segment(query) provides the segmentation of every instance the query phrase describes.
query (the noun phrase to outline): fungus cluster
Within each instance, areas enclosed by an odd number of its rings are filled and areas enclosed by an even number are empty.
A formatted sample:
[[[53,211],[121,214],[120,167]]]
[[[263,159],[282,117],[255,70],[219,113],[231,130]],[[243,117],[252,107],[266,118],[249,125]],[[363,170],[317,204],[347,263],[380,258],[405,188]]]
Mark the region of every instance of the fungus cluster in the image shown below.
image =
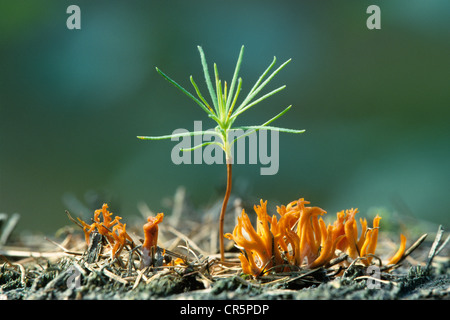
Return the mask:
[[[105,202],[101,209],[95,210],[92,224],[88,224],[79,218],[77,218],[80,223],[85,235],[85,242],[89,247],[91,239],[91,234],[95,232],[101,235],[104,240],[104,247],[110,250],[112,259],[117,257],[126,245],[131,245],[132,250],[136,245],[126,230],[126,224],[119,222],[122,218],[118,216],[112,217],[113,214],[108,210],[108,206]],[[141,268],[148,266],[152,266],[157,264],[162,265],[164,257],[165,250],[158,250],[157,244],[158,242],[158,224],[162,222],[164,217],[164,213],[159,213],[154,217],[148,217],[147,222],[143,226],[144,238],[140,252],[141,262]],[[181,262],[176,260],[173,264],[178,264]]]
[[[118,255],[125,245],[127,240],[133,243],[131,237],[127,234],[126,229],[126,224],[121,223],[120,221],[122,218],[116,215],[113,220],[112,213],[108,211],[108,206],[105,202],[101,209],[95,210],[94,215],[93,223],[89,225],[78,217],[78,221],[82,224],[86,242],[88,246],[90,242],[90,234],[95,231],[104,236],[108,243],[108,245],[111,249],[111,257],[114,258]],[[100,217],[101,214],[102,220]]]
[[[234,241],[236,245],[241,251],[239,257],[244,273],[256,276],[264,275],[270,270],[276,272],[289,271],[293,266],[306,267],[311,269],[324,266],[339,254],[337,250],[345,252],[351,260],[360,259],[366,266],[370,265],[377,246],[379,225],[381,217],[377,215],[373,220],[372,228],[368,227],[366,219],[360,219],[361,229],[359,234],[355,216],[358,211],[354,209],[338,212],[336,220],[327,226],[322,216],[327,212],[318,207],[308,207],[309,202],[300,197],[299,201],[294,201],[285,206],[277,207],[279,218],[275,215],[269,216],[267,212],[267,201],[260,200],[260,205],[255,205],[254,209],[257,215],[256,231],[244,209],[237,220],[237,224],[232,234],[228,233],[224,237]],[[400,247],[387,264],[397,264],[403,256],[406,244],[406,239],[402,234]]]

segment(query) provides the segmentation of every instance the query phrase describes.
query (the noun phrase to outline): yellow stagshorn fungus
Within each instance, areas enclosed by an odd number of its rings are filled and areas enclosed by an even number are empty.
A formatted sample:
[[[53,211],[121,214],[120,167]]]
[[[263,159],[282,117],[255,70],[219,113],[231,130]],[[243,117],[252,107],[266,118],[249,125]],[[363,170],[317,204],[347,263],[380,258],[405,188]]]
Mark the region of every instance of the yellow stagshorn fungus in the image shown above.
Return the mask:
[[[257,229],[254,229],[246,212],[243,210],[232,233],[225,234],[226,238],[233,240],[242,252],[239,256],[244,273],[259,276],[271,271],[280,272],[289,270],[290,266],[313,268],[324,266],[332,259],[337,256],[336,249],[347,253],[352,260],[359,258],[366,266],[370,264],[377,245],[380,216],[376,216],[373,221],[373,227],[368,229],[366,220],[360,219],[361,231],[358,237],[358,229],[355,217],[358,210],[354,209],[337,212],[337,220],[327,226],[322,217],[327,212],[318,207],[308,207],[309,202],[300,197],[299,201],[294,201],[285,206],[277,207],[279,219],[274,214],[271,218],[267,212],[267,201],[260,200],[260,205],[255,205],[254,209],[257,215]],[[403,256],[406,244],[406,238],[401,234],[401,244],[399,249],[387,264],[397,264]]]
[[[164,213],[158,213],[156,217],[148,217],[147,222],[143,227],[144,235],[144,241],[142,245],[142,267],[148,266],[153,263],[157,247],[158,235],[159,229],[158,224],[162,222],[164,217]]]
[[[117,257],[126,245],[131,245],[131,248],[135,247],[132,239],[126,231],[126,224],[119,222],[122,218],[118,216],[112,217],[113,214],[108,210],[108,206],[105,202],[101,209],[95,210],[92,224],[88,224],[79,218],[78,219],[84,231],[86,244],[89,245],[91,233],[95,231],[103,236],[104,240],[105,248],[110,250],[112,260]],[[153,264],[155,260],[155,254],[157,253],[158,231],[158,224],[163,221],[164,213],[158,213],[156,217],[148,217],[147,222],[143,225],[144,239],[142,246],[142,266],[145,267]]]
[[[403,257],[404,251],[405,253],[406,243],[406,237],[402,234],[400,235],[401,241],[401,242],[400,246],[398,250],[390,260],[389,259],[388,265],[390,264],[394,265],[398,263]]]
[[[243,210],[240,218],[238,218],[237,225],[233,232],[233,235],[225,234],[228,239],[234,239],[238,246],[243,250],[243,254],[240,254],[239,258],[241,261],[244,272],[251,274],[259,274],[264,266],[262,263],[267,264],[269,263],[272,256],[272,235],[268,227],[268,222],[265,212],[267,202],[263,203],[261,199],[261,206],[254,206],[255,211],[258,215],[257,220],[257,230],[254,229],[247,214]],[[250,240],[243,234],[243,230],[247,233]]]
[[[85,222],[78,217],[78,221],[82,224],[86,242],[88,246],[90,242],[90,235],[95,229],[100,234],[105,237],[111,250],[111,258],[115,258],[120,252],[125,245],[127,240],[133,243],[131,237],[127,234],[126,229],[126,224],[122,224],[119,220],[123,218],[117,216],[113,219],[111,218],[112,214],[108,209],[108,205],[104,203],[101,209],[95,210],[94,215],[94,222],[90,225]],[[101,213],[103,220],[102,222],[100,218]]]

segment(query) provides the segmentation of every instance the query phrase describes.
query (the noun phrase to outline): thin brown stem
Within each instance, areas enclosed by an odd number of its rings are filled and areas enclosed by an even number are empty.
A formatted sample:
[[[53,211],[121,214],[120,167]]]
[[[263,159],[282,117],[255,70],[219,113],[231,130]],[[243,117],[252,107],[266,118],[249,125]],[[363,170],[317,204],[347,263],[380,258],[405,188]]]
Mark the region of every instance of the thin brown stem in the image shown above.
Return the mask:
[[[225,196],[223,202],[219,219],[219,229],[220,247],[221,261],[225,261],[224,242],[224,219],[228,201],[230,196],[232,184],[232,163],[227,161],[227,186]]]

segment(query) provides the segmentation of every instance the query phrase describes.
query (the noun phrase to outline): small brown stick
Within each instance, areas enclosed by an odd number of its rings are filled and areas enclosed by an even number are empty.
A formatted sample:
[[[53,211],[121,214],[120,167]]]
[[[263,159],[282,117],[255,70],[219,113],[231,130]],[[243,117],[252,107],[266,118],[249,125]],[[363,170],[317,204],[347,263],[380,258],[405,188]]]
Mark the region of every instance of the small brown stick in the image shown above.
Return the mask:
[[[0,235],[0,245],[5,245],[9,237],[15,228],[20,218],[20,214],[16,213],[14,213],[9,219],[3,229],[3,231]]]
[[[402,258],[401,258],[399,262],[401,261],[409,255],[425,240],[427,236],[427,234],[425,234],[421,236],[414,244],[410,246],[410,248],[406,250]]]
[[[0,258],[2,258],[5,262],[7,264],[11,267],[15,268],[16,266],[19,270],[21,275],[20,281],[22,285],[23,286],[25,287],[26,286],[25,279],[26,275],[26,271],[22,264],[10,262],[5,256],[1,255],[0,254]]]
[[[199,256],[198,256],[197,255],[191,248],[190,250],[189,243],[186,243],[186,246],[182,246],[180,245],[177,247],[184,249],[189,253],[187,254],[191,253],[194,256],[198,263],[201,263]],[[185,262],[189,262],[188,261],[186,256]],[[203,256],[201,255],[200,255],[201,258]]]
[[[68,215],[69,220],[70,220],[77,225],[82,229],[83,229],[83,227],[80,222],[79,222],[73,218],[68,210],[65,210],[67,217]]]
[[[438,244],[439,245],[444,232],[443,226],[439,225],[438,231],[429,253],[428,256],[427,265],[426,263],[426,268],[427,270],[430,266],[434,258],[443,248],[448,242],[449,241],[449,237],[445,240],[443,244],[438,248]]]
[[[395,286],[399,286],[399,284],[395,282],[386,280],[378,279],[380,278],[373,277],[366,275],[365,276],[361,276],[354,278],[355,282],[356,280],[369,279],[375,281],[377,281],[386,284],[391,284]]]
[[[306,272],[299,275],[291,278],[286,281],[286,283],[292,282],[303,278],[307,276],[313,275],[314,273],[323,268],[321,267],[319,267]],[[302,279],[305,280],[307,279]],[[307,280],[310,281],[312,280]],[[313,280],[312,282],[314,282]]]
[[[76,260],[73,260],[73,265],[75,268],[76,269],[85,277],[88,275],[86,271],[84,269],[80,264],[78,264]]]
[[[148,267],[147,265],[146,267],[143,268],[145,269],[139,270],[138,269],[138,274],[135,280],[135,282],[131,290],[134,290],[138,285],[145,272],[147,271]]]
[[[344,261],[348,258],[348,254],[345,254],[345,253],[329,261],[325,266],[327,268],[329,268]]]
[[[436,251],[436,255],[435,253],[436,257],[440,252],[450,241],[450,235],[448,235],[446,239],[442,244]]]
[[[172,233],[181,239],[186,240],[184,241],[190,245],[188,246],[190,246],[202,254],[202,255],[207,256],[207,253],[202,250],[196,243],[186,236],[174,228],[170,226],[166,226],[167,230]]]
[[[168,275],[173,272],[171,271],[173,270],[168,269],[161,272],[159,272],[151,276],[150,278],[146,279],[144,277],[144,282],[145,280],[146,284],[150,283],[150,282],[160,278],[163,276]]]
[[[61,249],[64,253],[74,255],[81,255],[84,253],[80,252],[77,252],[66,249],[64,246],[46,237],[44,237],[44,239]]]
[[[21,248],[11,247],[3,247],[0,251],[0,255],[2,255],[10,257],[39,258],[58,258],[63,256],[67,253],[61,252],[43,252],[27,250],[22,250]],[[73,254],[79,254],[77,253],[70,253]]]
[[[21,279],[20,277],[21,281],[20,279],[22,286],[26,287],[24,286],[26,286],[25,280],[26,274],[25,267],[24,269],[23,265],[19,264],[14,264],[18,266],[21,273]]]
[[[128,285],[128,281],[127,281],[121,277],[111,272],[105,268],[103,268],[102,272],[108,277],[116,281],[126,285],[127,283]]]

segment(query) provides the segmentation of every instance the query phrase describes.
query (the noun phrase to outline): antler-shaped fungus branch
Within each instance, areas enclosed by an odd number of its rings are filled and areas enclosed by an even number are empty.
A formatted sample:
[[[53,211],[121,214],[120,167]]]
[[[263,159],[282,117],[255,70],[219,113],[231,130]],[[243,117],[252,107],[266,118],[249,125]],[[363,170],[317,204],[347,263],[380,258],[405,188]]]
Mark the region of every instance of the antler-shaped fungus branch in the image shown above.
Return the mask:
[[[266,270],[270,269],[275,272],[286,271],[286,267],[276,267],[287,263],[298,267],[302,266],[306,257],[308,268],[317,268],[325,265],[336,256],[336,249],[347,253],[350,258],[354,260],[360,257],[366,266],[370,265],[377,246],[379,226],[381,217],[377,215],[373,220],[373,228],[367,229],[367,219],[360,219],[361,233],[358,238],[358,228],[355,218],[358,209],[345,210],[338,212],[336,220],[327,227],[324,221],[320,216],[327,212],[318,207],[306,207],[310,202],[300,199],[278,207],[277,211],[280,216],[279,221],[274,214],[271,218],[267,213],[267,201],[260,200],[260,205],[255,205],[254,209],[257,214],[257,227],[254,229],[247,214],[243,209],[241,215],[237,220],[237,224],[232,234],[228,233],[225,237],[235,242],[242,252],[239,257],[244,273],[260,276]],[[389,264],[397,264],[402,258],[405,252],[406,238],[401,234],[401,244],[396,254],[389,260]]]

